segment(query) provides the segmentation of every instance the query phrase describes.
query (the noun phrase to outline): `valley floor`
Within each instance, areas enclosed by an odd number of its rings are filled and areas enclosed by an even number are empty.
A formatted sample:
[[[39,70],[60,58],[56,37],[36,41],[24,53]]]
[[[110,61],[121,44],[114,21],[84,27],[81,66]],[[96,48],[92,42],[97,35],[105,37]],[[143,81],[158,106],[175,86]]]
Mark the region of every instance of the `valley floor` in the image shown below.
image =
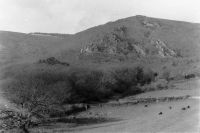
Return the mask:
[[[182,81],[178,83],[174,83],[173,89],[154,91],[141,94],[136,96],[135,98],[139,98],[158,97],[156,98],[162,97],[181,96],[190,95],[190,98],[177,101],[164,102],[154,103],[144,103],[132,105],[128,104],[113,105],[105,104],[102,106],[97,106],[93,107],[89,110],[78,115],[76,118],[80,120],[78,124],[74,125],[69,125],[61,123],[55,123],[51,125],[43,126],[36,129],[32,129],[33,132],[59,132],[85,133],[124,133],[143,132],[164,133],[179,132],[200,133],[200,80],[198,79],[192,79],[194,80]],[[122,101],[126,101],[132,98],[128,97],[124,99],[119,99]],[[185,106],[185,110],[183,109]]]

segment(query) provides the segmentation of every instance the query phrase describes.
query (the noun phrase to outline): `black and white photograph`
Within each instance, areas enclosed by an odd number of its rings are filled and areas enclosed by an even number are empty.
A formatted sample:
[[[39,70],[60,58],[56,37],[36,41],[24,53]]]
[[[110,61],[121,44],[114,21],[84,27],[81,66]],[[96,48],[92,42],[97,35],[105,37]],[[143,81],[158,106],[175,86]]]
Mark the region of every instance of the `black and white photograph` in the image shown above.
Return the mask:
[[[200,0],[0,0],[0,133],[200,133]]]

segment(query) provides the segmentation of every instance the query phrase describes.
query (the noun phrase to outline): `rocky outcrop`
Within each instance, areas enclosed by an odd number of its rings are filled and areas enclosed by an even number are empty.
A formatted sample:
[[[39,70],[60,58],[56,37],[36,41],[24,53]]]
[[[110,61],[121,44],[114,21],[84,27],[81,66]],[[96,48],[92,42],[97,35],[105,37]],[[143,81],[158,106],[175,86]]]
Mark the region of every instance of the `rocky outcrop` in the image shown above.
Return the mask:
[[[142,56],[146,56],[146,54],[144,50],[139,46],[135,45],[133,45],[134,48],[138,54]]]
[[[160,40],[161,39],[155,39],[151,38],[151,39],[148,38],[150,43],[145,44],[142,40],[137,41],[132,38],[129,38],[127,35],[127,31],[128,29],[126,27],[122,26],[123,27],[113,28],[115,29],[111,32],[106,34],[101,38],[99,38],[90,42],[90,43],[81,49],[80,52],[82,54],[90,55],[91,54],[98,53],[114,55],[124,55],[130,57],[129,55],[133,55],[137,57],[145,57],[150,55],[161,57],[176,57],[177,55],[175,51],[169,48],[165,42]],[[147,23],[144,24],[147,26],[153,26],[153,24]]]
[[[91,42],[79,51],[83,54],[98,53],[102,53],[113,54],[111,55],[117,54],[126,55],[132,52],[136,52],[137,49],[138,54],[139,53],[145,54],[144,53],[139,46],[134,46],[136,43],[136,42],[127,38],[126,34],[127,28],[123,26],[121,27],[115,28],[112,32],[105,34],[102,38],[96,39],[97,40]],[[136,47],[136,49],[134,48]]]
[[[167,46],[163,41],[159,40],[153,40],[153,44],[154,44],[158,51],[158,55],[162,57],[176,57],[177,56],[176,52],[168,47]]]
[[[145,27],[153,30],[154,28],[154,30],[160,27],[160,25],[159,24],[155,22],[152,22],[145,20],[143,21],[142,22],[143,26],[145,26]]]

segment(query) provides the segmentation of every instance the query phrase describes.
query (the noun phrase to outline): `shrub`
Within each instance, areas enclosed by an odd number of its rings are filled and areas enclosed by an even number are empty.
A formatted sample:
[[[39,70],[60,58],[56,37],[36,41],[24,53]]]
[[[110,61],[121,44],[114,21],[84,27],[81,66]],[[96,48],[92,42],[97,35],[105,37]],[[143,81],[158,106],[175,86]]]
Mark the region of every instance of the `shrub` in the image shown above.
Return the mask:
[[[83,69],[81,70],[75,71],[70,73],[68,80],[71,86],[71,94],[72,92],[71,99],[66,102],[75,103],[84,102],[97,101],[101,101],[101,92],[99,88],[100,88],[100,81],[103,75],[103,74],[101,71],[85,69]]]
[[[135,94],[140,93],[143,91],[139,88],[138,87],[139,85],[142,86],[146,84],[148,84],[154,80],[157,75],[157,73],[155,73],[152,71],[148,69],[147,70],[143,70],[145,69],[141,67],[137,67],[133,68],[124,68],[116,69],[113,73],[113,78],[114,76],[116,86],[115,86],[113,91],[116,93],[122,94],[120,93],[125,93],[130,92],[128,93]]]
[[[23,129],[25,131],[31,125],[29,125],[32,120],[32,118],[36,118],[40,121],[44,120],[47,118],[50,111],[55,106],[61,106],[64,101],[65,98],[68,97],[67,86],[65,82],[57,82],[53,84],[49,84],[50,79],[45,80],[44,78],[38,78],[37,76],[31,75],[19,75],[18,78],[14,79],[7,84],[9,84],[4,90],[5,97],[13,104],[22,111],[18,111],[14,110],[10,111],[10,109],[5,109],[7,110],[3,112],[12,112],[10,113],[4,113],[4,115],[8,117],[5,117],[10,119],[2,119],[5,121],[12,121],[6,123],[9,124],[15,123],[15,127]],[[8,125],[8,127],[13,128],[11,125]],[[18,120],[15,119],[17,118]]]
[[[5,92],[5,97],[12,103],[22,110],[26,110],[24,114],[22,114],[18,111],[12,111],[15,115],[11,115],[10,120],[15,120],[16,116],[23,122],[17,128],[26,128],[22,130],[26,130],[32,118],[36,118],[40,121],[47,119],[52,114],[56,114],[61,112],[64,114],[66,113],[62,111],[63,104],[85,103],[98,102],[103,102],[115,96],[120,97],[129,95],[136,94],[143,92],[142,88],[140,87],[153,81],[157,75],[156,73],[149,69],[145,69],[141,67],[123,67],[119,68],[116,68],[111,71],[103,71],[95,69],[83,68],[73,68],[68,71],[55,69],[46,70],[42,71],[38,71],[30,69],[27,73],[22,72],[16,73],[12,80],[8,84],[8,85],[3,87],[3,89],[6,93]]]
[[[136,86],[137,82],[137,74],[135,70],[136,69],[130,68],[122,68],[118,69],[113,72],[113,76],[116,81],[116,86],[113,91],[116,93],[125,93],[123,92],[128,91],[128,88],[129,90],[131,86]]]

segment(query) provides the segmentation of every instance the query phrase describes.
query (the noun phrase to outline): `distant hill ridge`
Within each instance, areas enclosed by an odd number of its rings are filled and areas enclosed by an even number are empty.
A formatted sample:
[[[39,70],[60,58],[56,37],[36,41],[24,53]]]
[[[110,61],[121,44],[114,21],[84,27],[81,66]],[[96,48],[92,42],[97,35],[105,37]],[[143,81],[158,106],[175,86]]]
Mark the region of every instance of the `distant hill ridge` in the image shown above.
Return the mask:
[[[153,18],[144,16],[137,15],[132,17],[126,18],[121,19],[114,22],[110,22],[103,25],[97,26],[72,35],[68,34],[50,33],[42,33],[38,32],[32,33],[21,33],[5,31],[0,31],[0,36],[1,54],[3,58],[0,61],[6,62],[35,62],[41,59],[52,57],[58,58],[61,61],[76,61],[81,60],[80,55],[89,59],[91,57],[98,60],[94,55],[97,54],[101,57],[104,58],[105,55],[112,59],[112,57],[116,56],[125,57],[125,59],[139,58],[148,57],[154,56],[162,58],[169,57],[175,58],[180,57],[186,57],[199,56],[200,48],[200,24],[177,21]]]
[[[28,34],[33,35],[46,36],[50,36],[59,37],[63,38],[67,36],[70,36],[70,34],[66,34],[56,33],[47,33],[37,32],[33,32]]]

